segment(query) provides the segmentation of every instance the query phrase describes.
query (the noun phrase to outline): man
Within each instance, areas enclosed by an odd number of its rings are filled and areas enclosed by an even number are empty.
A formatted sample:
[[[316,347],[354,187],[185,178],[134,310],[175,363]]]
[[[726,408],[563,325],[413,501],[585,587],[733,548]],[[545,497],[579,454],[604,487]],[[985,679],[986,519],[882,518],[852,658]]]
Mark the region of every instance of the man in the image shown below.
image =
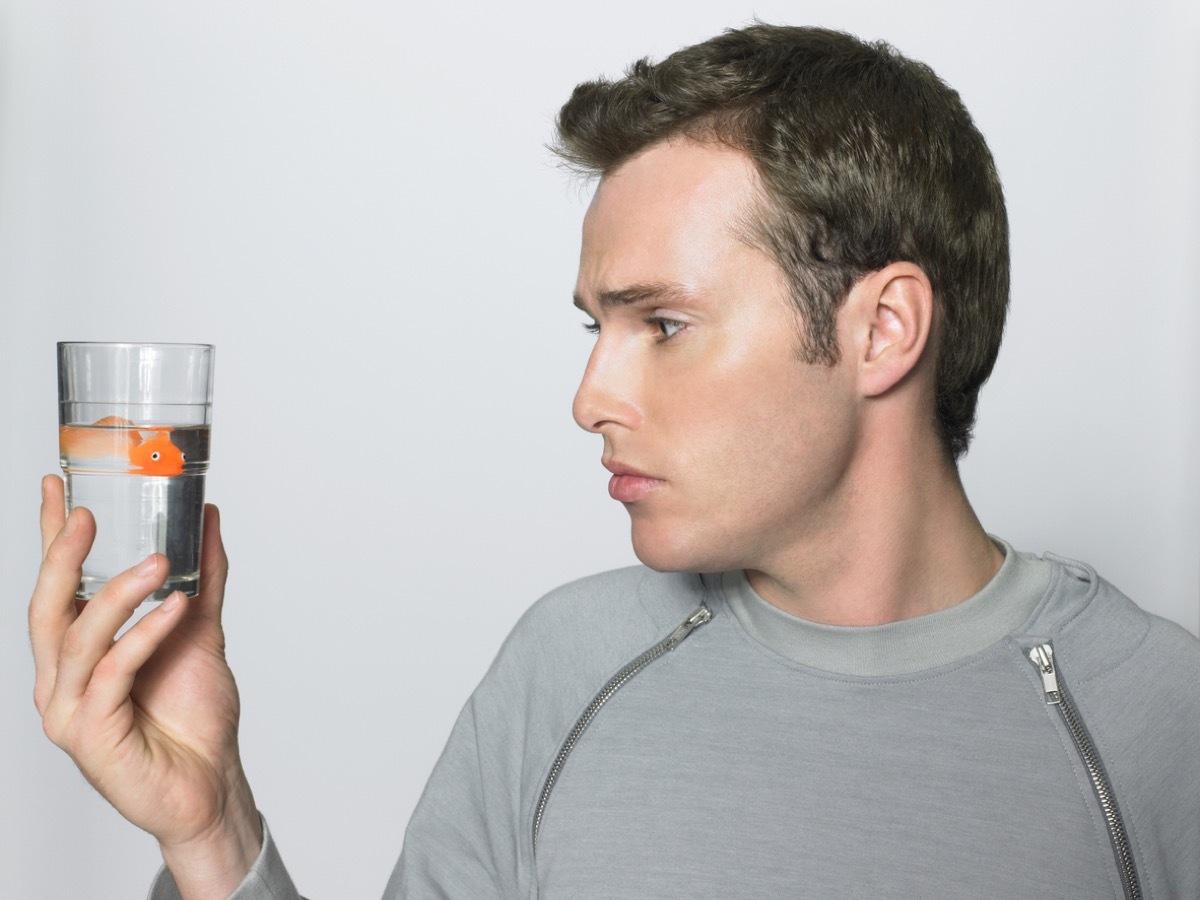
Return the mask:
[[[640,567],[592,577],[552,592],[523,617],[461,715],[411,822],[387,897],[758,897],[1195,897],[1200,891],[1200,645],[1183,630],[1143,613],[1084,565],[1022,554],[984,532],[964,495],[954,462],[967,449],[977,396],[998,352],[1008,294],[1007,225],[991,154],[956,95],[924,66],[837,32],[756,25],[632,68],[625,80],[581,85],[559,115],[560,153],[601,179],[586,217],[576,300],[598,337],[574,405],[577,423],[602,437],[612,496],[627,506]],[[29,615],[38,672],[36,699],[48,732],[124,815],[159,838],[167,866],[152,897],[297,897],[256,809],[236,751],[237,694],[223,658],[219,615],[225,567],[216,514],[206,520],[204,591],[192,602],[173,596],[113,644],[119,624],[167,575],[159,557],[117,578],[77,617],[70,598],[95,525],[82,510],[63,524],[60,483],[47,478],[42,525],[47,552]]]

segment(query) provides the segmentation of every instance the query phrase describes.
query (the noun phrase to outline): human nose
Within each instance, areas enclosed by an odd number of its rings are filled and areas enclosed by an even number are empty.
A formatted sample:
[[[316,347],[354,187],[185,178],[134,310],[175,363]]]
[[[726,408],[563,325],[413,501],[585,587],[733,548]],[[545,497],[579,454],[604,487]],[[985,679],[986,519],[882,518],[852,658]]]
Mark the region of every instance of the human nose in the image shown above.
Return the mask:
[[[616,425],[636,429],[641,423],[641,412],[634,399],[635,369],[601,338],[593,348],[573,403],[573,416],[579,426],[589,432],[602,433],[606,426]]]

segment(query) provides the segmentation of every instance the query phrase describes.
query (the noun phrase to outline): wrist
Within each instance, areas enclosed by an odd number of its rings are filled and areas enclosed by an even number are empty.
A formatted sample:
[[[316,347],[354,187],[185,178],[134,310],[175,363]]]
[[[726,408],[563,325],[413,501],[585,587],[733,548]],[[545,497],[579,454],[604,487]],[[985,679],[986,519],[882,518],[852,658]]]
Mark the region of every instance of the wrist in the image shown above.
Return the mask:
[[[202,833],[177,844],[160,844],[163,859],[173,878],[183,900],[225,900],[237,889],[260,855],[263,844],[262,822],[246,784],[244,791],[239,791],[236,800],[228,805],[219,820]]]

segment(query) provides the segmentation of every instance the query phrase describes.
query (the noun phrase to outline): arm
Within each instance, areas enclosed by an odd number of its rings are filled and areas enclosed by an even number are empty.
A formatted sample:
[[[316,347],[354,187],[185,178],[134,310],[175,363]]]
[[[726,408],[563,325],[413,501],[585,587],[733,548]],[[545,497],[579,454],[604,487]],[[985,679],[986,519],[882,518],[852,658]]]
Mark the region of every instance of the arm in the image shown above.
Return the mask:
[[[481,746],[477,706],[481,688],[463,710],[406,829],[402,852],[384,893],[385,898],[507,898],[525,897],[520,870],[519,788],[520,772],[512,767],[502,749]]]
[[[243,880],[262,847],[262,828],[236,743],[240,704],[234,679],[226,663],[220,617],[228,565],[221,541],[217,509],[206,508],[201,588],[195,599],[175,593],[116,640],[116,634],[146,596],[165,584],[169,566],[160,554],[117,576],[89,602],[75,602],[74,593],[96,530],[92,515],[81,507],[65,518],[62,480],[50,475],[43,480],[41,516],[43,559],[28,614],[36,671],[34,699],[48,737],[70,755],[87,779],[123,816],[158,839],[165,862],[185,900],[228,897]]]

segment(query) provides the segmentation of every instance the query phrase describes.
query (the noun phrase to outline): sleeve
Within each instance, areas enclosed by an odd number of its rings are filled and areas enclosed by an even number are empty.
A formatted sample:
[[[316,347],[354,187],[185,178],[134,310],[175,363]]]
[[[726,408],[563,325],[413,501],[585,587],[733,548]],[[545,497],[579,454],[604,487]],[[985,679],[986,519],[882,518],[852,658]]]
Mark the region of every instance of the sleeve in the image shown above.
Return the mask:
[[[502,711],[507,706],[494,695],[501,687],[494,678],[481,685],[461,713],[409,823],[402,852],[385,891],[386,900],[405,898],[471,898],[475,900],[523,897],[528,862],[526,844],[522,839],[520,741],[501,738],[511,728]]]
[[[262,822],[263,832],[263,846],[250,871],[228,900],[305,900],[298,893],[282,861],[264,818]],[[159,871],[151,887],[147,900],[181,900],[180,894],[170,871],[164,866]]]

